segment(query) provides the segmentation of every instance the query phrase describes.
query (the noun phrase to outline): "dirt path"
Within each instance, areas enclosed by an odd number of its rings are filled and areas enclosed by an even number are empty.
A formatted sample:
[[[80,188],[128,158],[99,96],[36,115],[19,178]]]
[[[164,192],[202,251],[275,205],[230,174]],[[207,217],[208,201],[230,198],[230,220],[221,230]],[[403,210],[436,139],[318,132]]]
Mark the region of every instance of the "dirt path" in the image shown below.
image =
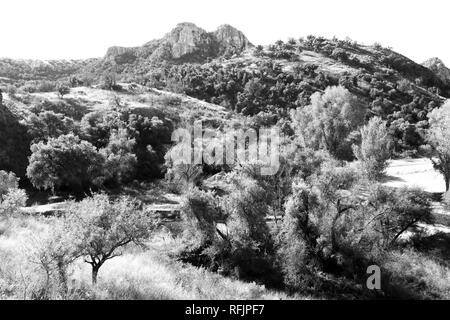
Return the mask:
[[[434,170],[433,166],[430,160],[426,158],[419,158],[417,159],[409,159],[391,160],[389,166],[386,171],[388,178],[384,184],[388,186],[399,188],[404,187],[418,187],[427,192],[434,193],[441,193],[445,192],[445,184],[441,174]],[[450,233],[450,227],[445,225],[439,224],[430,225],[426,224],[420,224],[419,227],[428,234],[434,234],[438,232]],[[436,215],[446,215],[450,216],[450,212],[444,209],[443,205],[437,201],[432,202],[433,213]]]
[[[389,179],[385,184],[394,187],[401,187],[405,186],[410,187],[418,187],[430,193],[441,193],[445,192],[445,183],[443,177],[434,169],[430,160],[426,158],[421,158],[417,159],[409,159],[391,160],[389,166],[386,171]]]

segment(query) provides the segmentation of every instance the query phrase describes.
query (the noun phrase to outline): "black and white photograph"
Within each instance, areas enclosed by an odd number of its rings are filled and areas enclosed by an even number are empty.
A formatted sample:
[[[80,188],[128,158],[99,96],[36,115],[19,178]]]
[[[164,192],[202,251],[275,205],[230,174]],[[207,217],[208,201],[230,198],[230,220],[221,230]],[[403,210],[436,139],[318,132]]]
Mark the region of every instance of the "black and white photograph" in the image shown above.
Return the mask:
[[[176,319],[268,319],[269,303],[273,310],[284,303],[308,304],[314,301],[450,300],[450,3],[445,0],[301,0],[188,0],[147,1],[141,0],[1,0],[0,9],[0,307],[3,300],[92,301],[143,300],[163,303]]]

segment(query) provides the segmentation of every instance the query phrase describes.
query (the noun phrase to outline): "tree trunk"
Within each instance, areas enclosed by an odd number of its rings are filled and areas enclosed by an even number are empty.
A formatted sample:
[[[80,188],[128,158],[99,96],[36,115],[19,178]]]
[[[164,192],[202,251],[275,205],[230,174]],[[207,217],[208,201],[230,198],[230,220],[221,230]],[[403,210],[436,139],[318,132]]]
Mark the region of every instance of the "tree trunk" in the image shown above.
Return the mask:
[[[59,279],[62,291],[64,295],[66,295],[68,291],[67,276],[66,266],[61,262],[59,262],[58,265],[58,271]]]
[[[446,192],[447,191],[449,191],[450,187],[450,177],[445,177]]]
[[[98,273],[100,266],[96,266],[98,265],[92,267],[92,283],[94,286],[97,282]]]

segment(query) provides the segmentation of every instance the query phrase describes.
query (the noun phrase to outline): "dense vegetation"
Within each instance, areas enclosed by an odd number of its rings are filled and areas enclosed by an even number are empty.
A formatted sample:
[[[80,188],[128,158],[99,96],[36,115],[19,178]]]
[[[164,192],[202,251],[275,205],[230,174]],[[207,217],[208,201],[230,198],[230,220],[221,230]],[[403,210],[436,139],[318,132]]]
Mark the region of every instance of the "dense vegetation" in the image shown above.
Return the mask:
[[[383,185],[388,160],[394,156],[423,154],[430,157],[450,188],[450,107],[443,99],[450,96],[450,87],[429,70],[390,50],[377,45],[368,47],[350,41],[330,40],[310,36],[305,39],[280,41],[267,48],[257,47],[245,54],[233,53],[204,64],[172,64],[154,60],[152,65],[122,62],[119,70],[111,63],[95,64],[58,71],[54,77],[45,76],[47,69],[27,69],[22,80],[10,77],[2,91],[9,96],[0,100],[0,237],[21,225],[27,195],[19,186],[19,179],[30,195],[39,189],[53,195],[67,193],[76,197],[61,214],[44,221],[39,240],[33,242],[23,265],[33,263],[36,287],[31,290],[8,288],[17,278],[0,269],[0,296],[17,297],[19,290],[28,298],[86,298],[90,289],[74,293],[70,286],[71,268],[84,261],[90,268],[93,292],[107,262],[131,250],[146,250],[166,226],[153,211],[146,211],[147,203],[121,195],[121,188],[137,185],[155,189],[175,192],[181,195],[181,230],[172,230],[170,257],[224,276],[249,281],[288,293],[331,298],[449,298],[448,244],[430,253],[423,249],[431,239],[415,232],[419,225],[434,223],[430,195],[419,189],[395,189]],[[171,141],[171,133],[179,126],[187,126],[201,118],[205,129],[220,133],[274,126],[281,132],[280,169],[272,176],[261,175],[261,162],[243,161],[233,164],[178,164],[173,160],[180,147]],[[382,290],[366,291],[367,267],[378,265],[382,271]],[[107,92],[111,100],[106,107],[84,97],[87,92],[73,91],[82,86],[98,94]],[[207,103],[212,103],[224,116],[206,117]],[[186,96],[195,98],[195,108],[189,105],[189,113],[181,113]],[[0,247],[0,252],[11,267],[18,263]],[[11,63],[10,73],[16,74],[20,64]],[[306,55],[314,58],[316,63],[304,62]],[[443,202],[448,205],[450,196],[447,192]],[[152,88],[166,89],[175,93],[157,91]],[[122,80],[137,82],[126,86]]]

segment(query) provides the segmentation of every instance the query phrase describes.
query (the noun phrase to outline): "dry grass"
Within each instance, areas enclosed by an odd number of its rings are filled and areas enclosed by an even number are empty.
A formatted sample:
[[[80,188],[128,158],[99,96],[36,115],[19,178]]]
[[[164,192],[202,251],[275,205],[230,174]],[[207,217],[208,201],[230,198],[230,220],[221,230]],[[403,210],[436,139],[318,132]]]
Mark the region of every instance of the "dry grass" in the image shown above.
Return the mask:
[[[424,254],[410,250],[398,251],[391,252],[388,256],[383,266],[387,270],[392,274],[389,285],[400,288],[415,298],[428,299],[450,299],[450,270],[449,266],[439,262]]]
[[[168,253],[180,245],[180,239],[172,237],[168,232],[160,232],[150,241],[148,249],[129,248],[125,254],[108,261],[101,267],[97,286],[91,286],[90,266],[82,261],[76,261],[70,269],[69,276],[69,295],[63,298],[73,299],[177,299],[298,299],[304,297],[298,296],[290,297],[286,294],[273,291],[254,283],[247,283],[234,279],[227,278],[209,271],[179,262],[169,257]],[[29,260],[29,249],[35,243],[35,239],[46,232],[48,225],[44,219],[27,216],[13,219],[6,230],[0,237],[0,299],[30,299],[39,297],[45,285],[45,275],[38,265]],[[51,299],[62,299],[54,286],[49,289]]]

